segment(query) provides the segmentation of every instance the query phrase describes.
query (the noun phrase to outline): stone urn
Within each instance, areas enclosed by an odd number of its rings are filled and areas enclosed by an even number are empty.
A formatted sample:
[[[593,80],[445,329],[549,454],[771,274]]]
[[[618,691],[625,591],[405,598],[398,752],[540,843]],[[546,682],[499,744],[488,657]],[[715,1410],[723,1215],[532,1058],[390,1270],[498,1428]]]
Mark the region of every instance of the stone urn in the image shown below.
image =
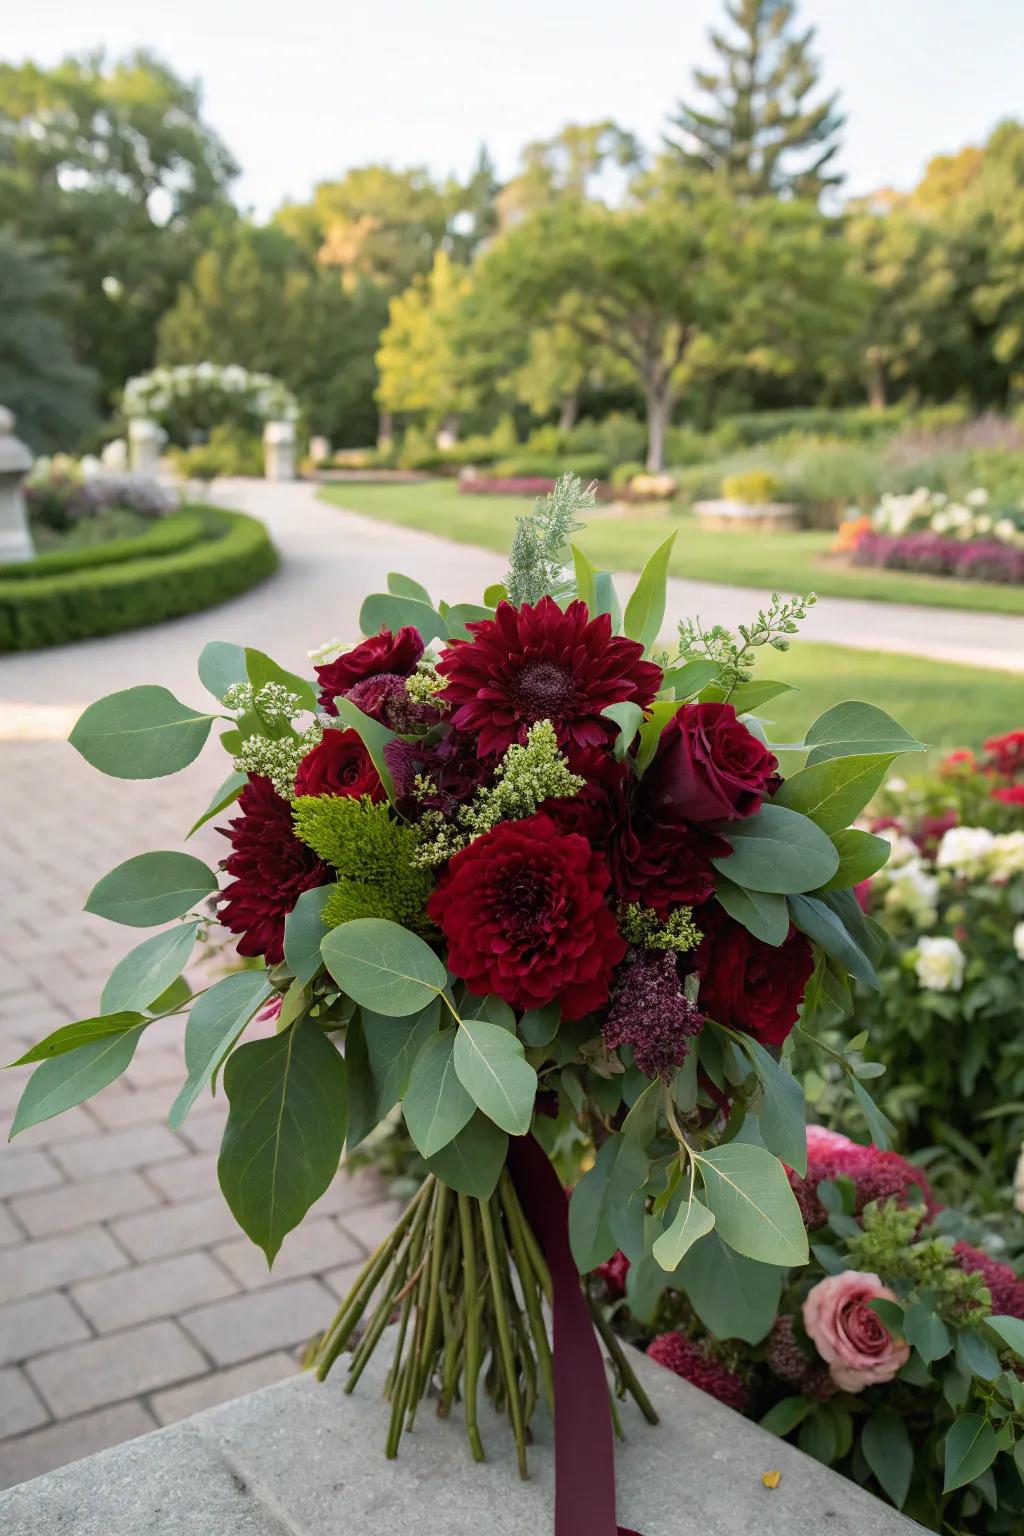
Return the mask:
[[[798,530],[804,526],[804,513],[800,504],[779,502],[749,503],[735,500],[722,499],[695,502],[693,510],[699,526],[708,530],[767,533]]]
[[[0,564],[32,560],[35,555],[28,524],[23,488],[24,481],[33,464],[33,456],[29,448],[14,435],[15,417],[6,407],[0,406]]]

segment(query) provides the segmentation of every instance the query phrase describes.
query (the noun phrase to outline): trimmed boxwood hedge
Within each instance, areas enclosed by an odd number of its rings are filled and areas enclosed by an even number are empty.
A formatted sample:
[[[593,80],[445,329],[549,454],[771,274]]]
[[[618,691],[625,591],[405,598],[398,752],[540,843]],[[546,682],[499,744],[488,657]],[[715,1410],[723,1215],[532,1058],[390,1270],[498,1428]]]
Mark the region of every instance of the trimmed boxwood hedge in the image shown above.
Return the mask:
[[[0,577],[0,653],[37,648],[144,626],[206,608],[241,593],[276,571],[279,558],[263,523],[247,515],[210,507],[187,509],[199,521],[198,536],[186,545],[154,554],[151,534],[115,543],[143,545],[151,552],[140,558],[116,553],[113,562],[96,563],[97,548],[80,552],[74,569],[36,574],[43,562],[34,562],[13,578],[5,567]]]
[[[189,508],[158,519],[138,533],[70,549],[61,548],[45,551],[31,560],[0,565],[0,583],[10,580],[35,581],[40,577],[76,571],[89,567],[114,564],[129,560],[165,555],[190,547],[207,537],[207,524],[202,509]]]

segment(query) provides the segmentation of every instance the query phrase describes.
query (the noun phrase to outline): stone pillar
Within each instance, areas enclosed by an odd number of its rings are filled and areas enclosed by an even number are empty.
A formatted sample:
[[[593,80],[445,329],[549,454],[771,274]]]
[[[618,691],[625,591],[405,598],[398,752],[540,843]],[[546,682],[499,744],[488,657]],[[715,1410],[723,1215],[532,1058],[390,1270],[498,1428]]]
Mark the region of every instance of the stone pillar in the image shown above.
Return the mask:
[[[311,436],[309,443],[309,457],[313,464],[318,466],[330,459],[332,452],[331,442],[325,436]]]
[[[161,448],[166,441],[166,434],[157,423],[148,419],[134,418],[129,421],[128,428],[130,459],[132,471],[139,474],[154,477],[158,474]]]
[[[23,491],[23,482],[33,463],[32,453],[26,445],[14,436],[15,419],[13,413],[0,405],[0,563],[31,560],[35,555],[29,530]]]
[[[295,449],[296,437],[294,424],[286,421],[267,422],[263,432],[265,476],[268,480],[281,481],[289,481],[295,479]]]

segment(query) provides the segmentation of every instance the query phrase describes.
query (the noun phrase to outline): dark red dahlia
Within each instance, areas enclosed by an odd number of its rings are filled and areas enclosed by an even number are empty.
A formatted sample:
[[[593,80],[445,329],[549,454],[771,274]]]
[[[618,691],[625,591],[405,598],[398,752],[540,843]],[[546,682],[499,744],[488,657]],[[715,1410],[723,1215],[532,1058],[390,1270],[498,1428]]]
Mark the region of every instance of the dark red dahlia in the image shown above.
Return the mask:
[[[607,1001],[612,974],[627,949],[606,902],[611,877],[604,857],[577,834],[562,835],[548,816],[538,814],[520,821],[499,824],[454,857],[428,902],[428,914],[445,934],[450,969],[477,995],[495,994],[516,1007],[533,1008],[559,998],[564,1019],[575,1020]]]
[[[695,954],[695,968],[701,978],[698,998],[701,1009],[718,1023],[748,1032],[765,1045],[781,1045],[797,1021],[798,1009],[814,964],[812,949],[805,936],[792,927],[781,946],[772,947],[752,935],[713,900],[694,913],[694,921],[705,936]]]
[[[384,787],[359,734],[354,729],[328,729],[320,743],[303,758],[296,773],[295,796],[332,794],[356,798],[367,796],[376,803],[385,798]]]
[[[647,1356],[738,1412],[743,1412],[748,1402],[749,1392],[746,1384],[741,1377],[684,1334],[677,1331],[659,1335],[648,1345]]]
[[[691,823],[711,823],[748,817],[757,811],[765,795],[773,792],[778,765],[776,758],[737,717],[734,705],[723,703],[684,704],[664,726],[654,758],[641,781],[642,808],[658,821],[683,821]]]
[[[991,1296],[993,1314],[1010,1316],[1024,1320],[1024,1279],[1018,1277],[1010,1265],[994,1258],[983,1250],[959,1240],[954,1245],[953,1252],[961,1269],[968,1273],[975,1272],[982,1276]]]
[[[333,873],[294,835],[290,804],[276,793],[268,778],[252,777],[237,801],[242,815],[230,821],[228,828],[217,829],[231,841],[232,851],[222,866],[232,879],[220,895],[219,919],[229,930],[243,935],[236,948],[243,956],[264,956],[270,965],[282,961],[285,919],[303,891],[329,882]]]
[[[610,1050],[629,1045],[638,1069],[652,1079],[682,1066],[688,1052],[690,1040],[701,1031],[703,1016],[685,997],[680,983],[676,956],[671,950],[632,951],[620,975],[619,984],[603,1027],[603,1039]]]
[[[425,809],[439,810],[446,815],[472,797],[476,790],[493,777],[493,762],[480,758],[475,738],[466,733],[448,729],[432,744],[394,740],[387,743],[384,749],[385,760],[393,779],[401,813],[413,818]],[[433,790],[413,797],[414,780],[418,777],[431,782]]]
[[[476,733],[481,754],[500,754],[512,743],[525,741],[530,726],[542,719],[550,720],[571,760],[577,750],[610,744],[618,728],[600,712],[612,703],[630,701],[645,709],[661,685],[661,668],[642,660],[643,647],[637,642],[613,636],[608,614],[590,619],[586,605],[577,599],[563,612],[551,597],[545,596],[538,604],[517,609],[507,602],[500,603],[494,619],[468,623],[471,641],[453,640],[442,656],[437,669],[447,684],[441,695],[452,707],[455,726]]]
[[[625,822],[615,843],[612,857],[617,891],[622,900],[639,903],[652,909],[664,920],[674,908],[683,905],[695,906],[707,901],[714,894],[715,874],[711,859],[728,856],[732,848],[727,839],[702,827],[683,823],[661,822],[634,811]]]
[[[395,634],[388,630],[383,630],[332,661],[315,667],[320,686],[320,705],[329,715],[338,713],[333,700],[340,696],[346,696],[359,682],[385,673],[407,678],[414,672],[424,650],[424,641],[414,626],[405,626]]]

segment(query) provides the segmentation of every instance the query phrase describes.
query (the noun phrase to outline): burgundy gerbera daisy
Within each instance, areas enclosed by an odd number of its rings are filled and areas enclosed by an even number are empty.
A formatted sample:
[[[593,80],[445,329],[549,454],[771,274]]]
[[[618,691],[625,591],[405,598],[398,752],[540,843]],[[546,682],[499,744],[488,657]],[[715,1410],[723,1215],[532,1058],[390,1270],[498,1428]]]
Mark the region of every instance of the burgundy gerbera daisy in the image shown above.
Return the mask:
[[[577,834],[561,835],[551,818],[540,813],[520,821],[499,824],[455,855],[428,902],[428,914],[445,934],[450,969],[477,995],[495,994],[520,1009],[540,1007],[558,997],[564,1019],[575,1020],[607,1001],[612,974],[627,949],[606,901],[611,876],[604,858]]]
[[[525,741],[530,726],[542,719],[550,720],[564,749],[576,750],[608,744],[618,728],[600,713],[610,704],[629,701],[646,708],[661,685],[662,669],[642,660],[643,648],[638,642],[613,636],[608,614],[590,619],[586,605],[577,599],[564,611],[547,595],[539,603],[516,608],[505,601],[499,605],[494,619],[468,623],[471,641],[453,640],[437,666],[447,685],[440,696],[452,706],[454,726],[476,733],[481,754],[500,754],[513,743]]]
[[[264,956],[270,965],[282,961],[285,919],[303,891],[327,883],[332,872],[294,835],[290,804],[276,793],[268,778],[252,777],[237,801],[242,815],[232,820],[227,828],[217,829],[231,841],[233,850],[222,867],[233,877],[220,896],[219,919],[224,926],[242,936],[236,948],[243,956]]]

